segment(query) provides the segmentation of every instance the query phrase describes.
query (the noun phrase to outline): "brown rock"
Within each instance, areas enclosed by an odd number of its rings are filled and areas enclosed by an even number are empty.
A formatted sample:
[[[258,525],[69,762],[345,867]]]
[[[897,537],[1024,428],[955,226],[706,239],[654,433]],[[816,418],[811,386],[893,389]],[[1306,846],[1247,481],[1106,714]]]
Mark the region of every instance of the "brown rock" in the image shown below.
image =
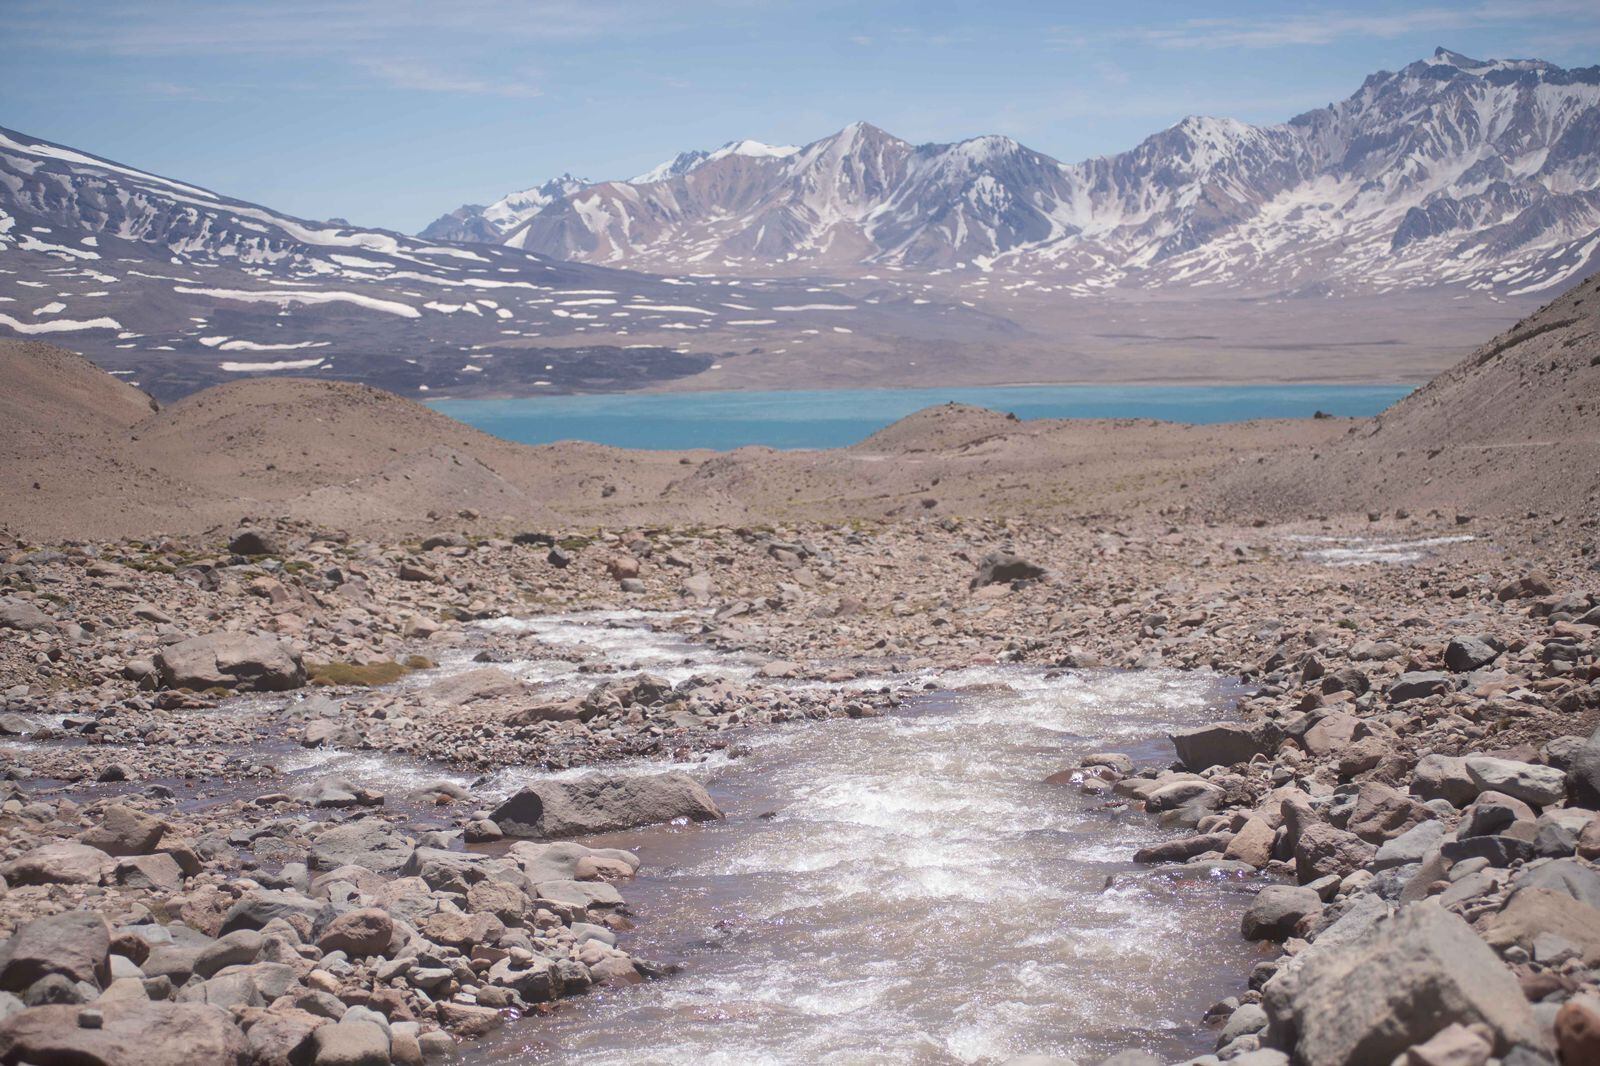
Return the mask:
[[[1562,1062],[1571,1066],[1575,1064],[1600,1063],[1600,1003],[1591,997],[1579,996],[1570,1000],[1557,1012],[1554,1025],[1557,1044]]]
[[[114,804],[106,809],[99,825],[80,834],[77,840],[114,856],[146,855],[156,850],[165,832],[165,825],[161,820],[121,804]]]
[[[227,1013],[206,1005],[130,1000],[118,1000],[96,1004],[102,1022],[98,1028],[79,1025],[82,1007],[71,1005],[47,1006],[26,1009],[0,1023],[0,1061],[104,1066],[246,1066],[250,1062],[247,1038]]]
[[[394,935],[393,919],[384,911],[373,907],[342,913],[329,924],[318,939],[318,947],[325,952],[342,951],[353,958],[380,955],[386,951]]]

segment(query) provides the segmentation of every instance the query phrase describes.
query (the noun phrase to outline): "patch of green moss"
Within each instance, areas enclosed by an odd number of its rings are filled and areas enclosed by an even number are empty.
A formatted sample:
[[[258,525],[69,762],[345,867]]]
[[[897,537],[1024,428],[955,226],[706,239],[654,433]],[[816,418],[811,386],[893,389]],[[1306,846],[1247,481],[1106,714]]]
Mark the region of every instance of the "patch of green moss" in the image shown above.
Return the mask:
[[[409,672],[408,666],[394,661],[382,661],[373,663],[361,664],[347,662],[307,663],[307,672],[311,684],[325,686],[370,687],[392,683]]]

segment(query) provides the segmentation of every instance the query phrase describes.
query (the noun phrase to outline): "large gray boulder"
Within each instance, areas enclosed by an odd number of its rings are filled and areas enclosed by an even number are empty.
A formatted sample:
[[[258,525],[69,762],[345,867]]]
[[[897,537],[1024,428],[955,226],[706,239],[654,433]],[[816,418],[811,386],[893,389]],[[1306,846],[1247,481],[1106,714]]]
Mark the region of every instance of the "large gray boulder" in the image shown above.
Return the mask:
[[[10,886],[61,884],[98,884],[109,867],[110,860],[106,852],[86,844],[64,841],[40,846],[0,866],[0,874]]]
[[[1456,673],[1470,672],[1481,668],[1491,663],[1501,654],[1501,650],[1491,638],[1475,637],[1457,637],[1450,641],[1444,653],[1445,664],[1450,671]]]
[[[1387,1063],[1413,1045],[1421,1044],[1452,1023],[1485,1025],[1500,1056],[1515,1046],[1541,1047],[1540,1031],[1516,978],[1466,922],[1429,901],[1407,904],[1396,915],[1363,922],[1348,936],[1325,937],[1290,961],[1265,985],[1263,1003],[1272,1021],[1272,1044],[1293,1049],[1296,1061],[1308,1066],[1360,1066],[1371,1063]]]
[[[491,818],[507,836],[528,838],[556,838],[594,834],[667,822],[681,818],[697,821],[723,818],[723,814],[701,784],[682,772],[674,771],[657,775],[592,775],[575,779],[544,781],[524,788],[493,810]]]
[[[320,833],[313,840],[309,858],[312,869],[327,871],[349,865],[358,866],[385,875],[398,875],[407,865],[415,849],[414,840],[395,831],[386,823],[372,819],[363,819],[335,826]]]
[[[11,597],[0,597],[0,629],[8,629],[26,631],[45,628],[53,624],[54,620],[31,602]]]
[[[1567,780],[1565,772],[1553,767],[1485,756],[1470,756],[1465,759],[1465,768],[1480,791],[1489,790],[1501,793],[1535,806],[1547,806],[1561,801],[1567,794]]]
[[[107,1066],[246,1066],[250,1060],[246,1036],[226,1011],[204,1004],[180,1004],[132,999],[102,1000],[95,1004],[101,1015],[100,1028],[79,1025],[80,1006],[71,1005],[42,1006],[24,1010],[0,1022],[0,1061]]]
[[[1570,798],[1574,804],[1590,809],[1600,809],[1600,729],[1588,741],[1574,751],[1567,766],[1566,779]]]
[[[0,948],[0,990],[20,993],[41,978],[58,973],[73,982],[104,983],[109,977],[110,930],[101,914],[84,911],[69,911],[36,919],[21,926]]]
[[[221,632],[192,638],[162,649],[155,657],[156,672],[163,686],[200,690],[220,688],[244,691],[283,691],[300,687],[306,683],[306,671],[300,655],[287,645],[275,638],[238,633]]]
[[[1169,734],[1179,759],[1187,770],[1198,772],[1217,765],[1225,766],[1248,761],[1256,755],[1273,751],[1282,737],[1264,723],[1248,725],[1241,723],[1216,723]]]

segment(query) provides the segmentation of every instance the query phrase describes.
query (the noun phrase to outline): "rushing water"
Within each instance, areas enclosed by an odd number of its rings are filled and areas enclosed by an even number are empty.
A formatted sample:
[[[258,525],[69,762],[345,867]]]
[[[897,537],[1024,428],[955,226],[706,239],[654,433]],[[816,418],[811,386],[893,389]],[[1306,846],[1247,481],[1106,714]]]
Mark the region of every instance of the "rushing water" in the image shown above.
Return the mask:
[[[571,438],[636,449],[730,449],[753,444],[787,449],[839,447],[854,444],[896,420],[930,406],[957,401],[1015,414],[1020,418],[1150,418],[1198,425],[1270,418],[1308,418],[1318,411],[1344,416],[1371,416],[1412,391],[1408,385],[1248,385],[1244,386],[1031,386],[619,394],[434,401],[432,405],[443,413],[505,439],[533,445]]]
[[[623,943],[642,957],[683,964],[681,974],[630,988],[600,992],[562,1007],[552,1018],[507,1028],[471,1050],[472,1062],[621,1064],[886,1063],[989,1063],[1027,1052],[1098,1056],[1133,1045],[1176,1059],[1210,1050],[1212,1036],[1199,1021],[1221,988],[1239,988],[1255,954],[1237,935],[1240,883],[1169,879],[1128,863],[1132,848],[1165,835],[1149,818],[1044,780],[1091,750],[1123,750],[1148,763],[1171,757],[1164,729],[1214,717],[1223,693],[1218,680],[1204,674],[1099,672],[1051,677],[1021,668],[990,667],[941,676],[938,689],[879,719],[817,722],[750,735],[750,754],[700,770],[729,817],[715,824],[650,829],[603,838],[605,844],[636,849],[646,861],[639,880],[622,887],[639,926]]]

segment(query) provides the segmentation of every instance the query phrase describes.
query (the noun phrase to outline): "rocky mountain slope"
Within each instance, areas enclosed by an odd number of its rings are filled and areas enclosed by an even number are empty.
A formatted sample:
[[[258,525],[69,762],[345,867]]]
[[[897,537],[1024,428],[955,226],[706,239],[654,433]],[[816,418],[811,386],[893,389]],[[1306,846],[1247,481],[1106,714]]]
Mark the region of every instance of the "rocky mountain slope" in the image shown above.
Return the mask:
[[[1591,277],[1569,290],[1373,420],[1353,426],[1347,438],[1331,447],[1287,452],[1238,471],[1224,483],[1223,497],[1232,505],[1267,514],[1280,508],[1329,510],[1442,507],[1503,513],[1532,508],[1594,513],[1600,508],[1600,277]]]
[[[634,387],[705,371],[721,357],[777,340],[793,344],[817,334],[815,305],[858,312],[841,332],[912,340],[930,333],[972,338],[993,333],[994,318],[956,303],[925,300],[914,309],[911,297],[818,300],[815,287],[793,282],[748,282],[732,287],[717,279],[651,276],[547,259],[513,247],[438,242],[344,223],[307,221],[9,130],[0,129],[0,335],[48,338],[66,343],[161,398],[244,376],[290,372],[365,382],[408,393],[591,390]],[[526,197],[557,196],[561,183]]]
[[[428,227],[424,235],[483,240],[564,259],[656,270],[690,269],[760,274],[774,271],[966,270],[1024,275],[1019,283],[1083,295],[1114,287],[1365,293],[1446,283],[1506,294],[1550,289],[1592,270],[1600,243],[1600,67],[1567,70],[1538,60],[1479,61],[1442,49],[1398,72],[1375,73],[1349,98],[1274,126],[1258,127],[1226,118],[1190,117],[1117,155],[1067,165],[1001,136],[916,146],[863,122],[798,149],[738,141],[715,152],[690,152],[632,181],[589,184],[551,197],[518,193],[486,209],[463,208]]]

